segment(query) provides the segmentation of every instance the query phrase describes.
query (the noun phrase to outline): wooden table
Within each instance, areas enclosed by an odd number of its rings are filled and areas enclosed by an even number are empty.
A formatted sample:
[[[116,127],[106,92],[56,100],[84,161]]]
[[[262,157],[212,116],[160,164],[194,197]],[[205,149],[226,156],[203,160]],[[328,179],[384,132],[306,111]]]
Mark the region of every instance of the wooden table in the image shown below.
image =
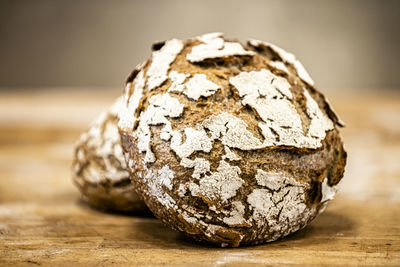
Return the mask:
[[[117,96],[119,90],[74,90],[52,90],[27,92],[0,92],[0,265],[61,265],[82,264],[86,266],[111,265],[161,265],[182,266],[219,265],[242,266],[258,264],[269,265],[293,264],[400,265],[400,93],[382,91],[353,93],[331,91],[328,95],[347,126],[343,133],[349,157],[345,175],[340,192],[324,213],[303,230],[279,241],[263,245],[231,249],[211,247],[200,245],[165,227],[156,219],[149,217],[138,217],[104,213],[91,209],[79,201],[79,194],[70,181],[70,166],[74,142],[92,119]]]

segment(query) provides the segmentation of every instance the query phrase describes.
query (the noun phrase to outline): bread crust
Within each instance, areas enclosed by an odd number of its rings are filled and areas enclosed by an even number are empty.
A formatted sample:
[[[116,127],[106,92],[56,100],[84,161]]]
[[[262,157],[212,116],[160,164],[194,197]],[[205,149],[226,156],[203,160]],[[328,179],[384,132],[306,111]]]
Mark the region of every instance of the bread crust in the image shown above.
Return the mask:
[[[304,227],[319,214],[333,197],[338,183],[343,176],[347,155],[344,149],[339,129],[343,124],[323,96],[313,85],[313,81],[299,61],[291,54],[268,43],[252,40],[245,46],[236,41],[224,39],[221,33],[212,33],[185,41],[173,40],[158,44],[151,61],[135,70],[136,76],[128,81],[124,96],[123,105],[119,113],[119,128],[126,159],[133,163],[128,165],[132,183],[152,212],[167,225],[188,235],[197,240],[210,242],[222,246],[236,246],[264,243],[283,237]]]

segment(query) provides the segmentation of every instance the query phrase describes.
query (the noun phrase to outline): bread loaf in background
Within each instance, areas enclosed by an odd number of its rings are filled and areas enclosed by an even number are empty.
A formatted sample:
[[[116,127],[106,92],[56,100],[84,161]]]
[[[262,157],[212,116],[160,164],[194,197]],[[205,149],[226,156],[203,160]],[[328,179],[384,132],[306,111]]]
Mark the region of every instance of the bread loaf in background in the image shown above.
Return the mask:
[[[122,99],[118,98],[112,106],[101,114],[91,125],[88,131],[82,134],[76,145],[73,162],[72,170],[74,183],[81,191],[83,200],[87,202],[92,206],[102,210],[106,210],[130,213],[142,213],[148,210],[144,203],[136,193],[134,187],[131,183],[129,175],[123,155],[117,124],[118,120],[116,115]]]

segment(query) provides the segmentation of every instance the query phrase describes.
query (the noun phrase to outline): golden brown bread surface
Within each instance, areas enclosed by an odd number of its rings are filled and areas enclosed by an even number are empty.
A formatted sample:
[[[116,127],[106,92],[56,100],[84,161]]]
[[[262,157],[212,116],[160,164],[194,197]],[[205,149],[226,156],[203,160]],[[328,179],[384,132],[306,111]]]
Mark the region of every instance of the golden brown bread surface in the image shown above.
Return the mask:
[[[118,124],[132,182],[136,189],[152,212],[166,224],[198,240],[210,242],[223,246],[235,246],[273,241],[304,227],[322,211],[335,194],[335,187],[342,178],[346,161],[346,155],[338,128],[343,124],[320,92],[315,89],[312,80],[299,61],[291,54],[272,44],[253,40],[244,46],[237,42],[224,39],[221,34],[213,33],[185,41],[173,39],[156,45],[151,60],[137,67],[128,78]]]
[[[145,204],[136,193],[132,184],[131,184],[123,155],[117,124],[118,120],[116,114],[122,98],[118,98],[112,107],[102,113],[92,124],[89,130],[81,135],[80,139],[76,145],[72,170],[74,183],[81,191],[83,200],[89,203],[90,205],[99,209],[106,210],[130,213],[142,213],[147,211]]]

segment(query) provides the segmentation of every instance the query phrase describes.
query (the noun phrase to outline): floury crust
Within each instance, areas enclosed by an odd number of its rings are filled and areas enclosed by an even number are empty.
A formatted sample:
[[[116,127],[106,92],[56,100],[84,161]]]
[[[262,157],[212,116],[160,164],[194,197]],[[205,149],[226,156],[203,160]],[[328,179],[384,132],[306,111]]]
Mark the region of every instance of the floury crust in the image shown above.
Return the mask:
[[[89,130],[81,135],[80,139],[76,145],[72,169],[74,183],[81,191],[83,200],[87,202],[92,206],[99,209],[128,213],[148,213],[148,210],[144,203],[137,194],[130,180],[122,150],[120,137],[117,125],[117,114],[122,98],[118,98],[112,106],[101,114],[91,125]]]
[[[206,241],[222,246],[235,246],[264,243],[283,237],[304,227],[322,211],[335,194],[336,187],[343,175],[346,159],[346,153],[338,130],[342,123],[322,94],[314,88],[312,79],[295,56],[272,44],[253,40],[246,45],[224,39],[221,33],[212,33],[185,41],[174,39],[156,45],[151,59],[134,70],[128,79],[119,116],[119,128],[132,182],[152,212],[167,225],[201,241]]]

